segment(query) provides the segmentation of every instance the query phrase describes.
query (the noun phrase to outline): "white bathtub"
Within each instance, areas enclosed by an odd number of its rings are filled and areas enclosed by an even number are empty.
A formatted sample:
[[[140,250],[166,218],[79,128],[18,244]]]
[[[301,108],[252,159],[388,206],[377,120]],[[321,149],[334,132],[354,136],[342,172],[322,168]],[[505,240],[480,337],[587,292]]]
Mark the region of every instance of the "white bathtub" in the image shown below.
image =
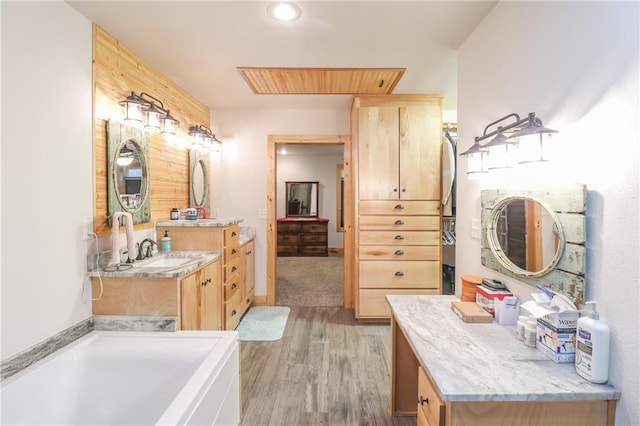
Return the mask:
[[[0,421],[2,425],[30,424],[53,425],[137,425],[163,424],[167,425],[204,424],[238,425],[240,420],[239,349],[237,332],[200,331],[156,332],[108,332],[94,331],[16,374],[0,382]]]

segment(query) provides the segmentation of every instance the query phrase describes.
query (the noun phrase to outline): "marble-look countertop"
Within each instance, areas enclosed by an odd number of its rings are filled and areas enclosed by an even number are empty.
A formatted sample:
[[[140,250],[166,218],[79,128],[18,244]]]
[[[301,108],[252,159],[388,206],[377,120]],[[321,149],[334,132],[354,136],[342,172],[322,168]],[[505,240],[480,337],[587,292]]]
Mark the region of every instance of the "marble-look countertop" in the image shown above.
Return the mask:
[[[255,239],[255,233],[243,233],[241,232],[239,239],[239,245],[242,246]]]
[[[210,252],[200,251],[173,251],[169,253],[160,253],[152,257],[139,261],[134,262],[129,269],[129,264],[122,265],[113,272],[109,268],[98,271],[94,271],[89,275],[92,277],[102,276],[103,277],[117,277],[124,278],[128,277],[165,278],[178,278],[196,270],[208,263],[216,260],[221,257],[221,252],[215,251]],[[164,257],[167,258],[190,258],[191,260],[178,266],[164,267],[144,267],[143,265],[153,262]]]
[[[158,226],[187,227],[226,227],[239,224],[244,221],[244,219],[232,218],[220,218],[216,219],[203,219],[189,220],[185,219],[173,220],[167,220],[157,221],[155,224],[156,228]]]
[[[575,371],[573,363],[557,364],[536,349],[527,346],[515,336],[514,327],[503,326],[496,323],[466,323],[459,319],[451,309],[451,302],[460,300],[454,296],[388,295],[387,299],[397,323],[404,333],[420,363],[427,372],[445,401],[542,401],[565,400],[599,400],[620,399],[620,391],[610,386],[591,383],[580,377]]]

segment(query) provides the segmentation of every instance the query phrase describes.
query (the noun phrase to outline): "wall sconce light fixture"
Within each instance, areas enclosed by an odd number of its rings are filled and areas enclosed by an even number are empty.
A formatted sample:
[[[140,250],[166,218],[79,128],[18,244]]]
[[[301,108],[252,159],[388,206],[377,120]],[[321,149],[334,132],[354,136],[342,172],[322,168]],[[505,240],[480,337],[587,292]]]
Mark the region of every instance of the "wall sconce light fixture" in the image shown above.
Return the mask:
[[[503,117],[489,124],[485,128],[482,136],[476,137],[474,144],[469,150],[462,152],[459,156],[467,156],[469,164],[467,174],[487,172],[485,171],[511,167],[517,159],[519,163],[542,162],[547,160],[546,135],[558,132],[543,126],[541,120],[532,112],[525,118],[521,119],[518,114],[513,113]],[[480,141],[493,137],[488,143],[481,145]],[[495,126],[495,130],[489,131]]]
[[[211,129],[203,125],[196,125],[190,127],[189,131],[189,135],[193,137],[193,147],[197,149],[204,149],[213,150],[217,146],[221,145],[222,141],[216,138],[215,134],[212,133]]]
[[[179,121],[172,117],[169,110],[164,108],[163,103],[158,99],[144,92],[139,95],[132,91],[130,95],[124,100],[119,102],[120,105],[125,107],[125,114],[124,121],[136,125],[140,125],[143,121],[143,114],[145,117],[145,129],[151,132],[160,132],[163,134],[175,135]]]

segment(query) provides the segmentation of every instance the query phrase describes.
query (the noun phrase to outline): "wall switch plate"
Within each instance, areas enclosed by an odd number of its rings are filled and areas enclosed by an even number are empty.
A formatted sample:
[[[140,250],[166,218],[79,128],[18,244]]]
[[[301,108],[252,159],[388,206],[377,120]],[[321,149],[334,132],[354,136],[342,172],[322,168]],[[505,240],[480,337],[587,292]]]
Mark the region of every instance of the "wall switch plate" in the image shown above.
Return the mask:
[[[94,238],[93,233],[94,235],[93,226],[93,221],[92,219],[88,219],[83,222],[82,233],[83,237],[83,241],[91,240]]]
[[[267,209],[258,209],[258,219],[267,219]]]

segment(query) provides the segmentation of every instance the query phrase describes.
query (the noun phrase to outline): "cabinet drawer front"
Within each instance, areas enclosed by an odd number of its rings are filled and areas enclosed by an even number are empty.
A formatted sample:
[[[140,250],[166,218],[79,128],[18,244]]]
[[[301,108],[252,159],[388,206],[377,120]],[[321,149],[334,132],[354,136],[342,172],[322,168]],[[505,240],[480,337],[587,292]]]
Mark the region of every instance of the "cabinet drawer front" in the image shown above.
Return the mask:
[[[231,226],[224,229],[224,244],[225,246],[229,245],[233,243],[239,244],[239,241],[240,229],[238,225],[233,225],[235,226]]]
[[[439,200],[427,201],[391,201],[377,200],[375,201],[359,201],[358,206],[360,215],[434,215],[440,215],[440,208],[441,204]]]
[[[294,233],[300,232],[301,227],[301,223],[287,222],[278,222],[277,225],[277,229],[278,233],[283,232],[296,232]]]
[[[302,234],[301,237],[302,243],[326,243],[327,241],[327,235],[325,234]]]
[[[237,326],[240,321],[242,314],[242,294],[238,291],[232,298],[224,304],[225,310],[225,330],[234,330]]]
[[[236,276],[236,277],[224,284],[224,298],[225,302],[231,300],[240,289],[239,275]]]
[[[300,254],[309,255],[326,255],[328,254],[328,250],[327,246],[307,245],[309,246],[301,246],[300,249]]]
[[[430,245],[439,246],[441,243],[441,233],[438,231],[359,231],[358,235],[359,239],[359,244],[364,245]]]
[[[298,253],[298,246],[297,244],[293,245],[281,245],[279,244],[277,248],[277,254],[280,255],[290,255]]]
[[[390,308],[385,297],[387,295],[435,295],[440,293],[436,290],[404,289],[363,289],[358,291],[358,318],[390,318]]]
[[[444,426],[445,422],[445,404],[439,395],[423,368],[419,365],[418,382],[418,411],[425,413],[429,424]]]
[[[438,261],[440,257],[440,246],[359,246],[359,260],[427,260]]]
[[[235,275],[239,275],[241,259],[238,256],[225,264],[224,269],[225,273],[224,277],[224,281],[225,283],[229,281]]]
[[[240,249],[238,245],[236,244],[232,244],[230,245],[225,247],[224,251],[224,255],[225,263],[228,263],[236,257],[238,257],[240,253]]]
[[[321,223],[313,222],[303,222],[302,225],[302,231],[300,232],[311,233],[326,233],[328,228],[327,227],[327,222],[319,222]]]
[[[440,216],[411,216],[391,215],[385,216],[379,215],[363,216],[358,217],[359,226],[359,230],[431,230],[440,231]]]
[[[423,288],[438,289],[441,275],[440,263],[436,261],[359,261],[359,288]]]
[[[299,242],[300,238],[299,234],[279,234],[278,233],[277,238],[278,243],[293,243],[297,244]]]

